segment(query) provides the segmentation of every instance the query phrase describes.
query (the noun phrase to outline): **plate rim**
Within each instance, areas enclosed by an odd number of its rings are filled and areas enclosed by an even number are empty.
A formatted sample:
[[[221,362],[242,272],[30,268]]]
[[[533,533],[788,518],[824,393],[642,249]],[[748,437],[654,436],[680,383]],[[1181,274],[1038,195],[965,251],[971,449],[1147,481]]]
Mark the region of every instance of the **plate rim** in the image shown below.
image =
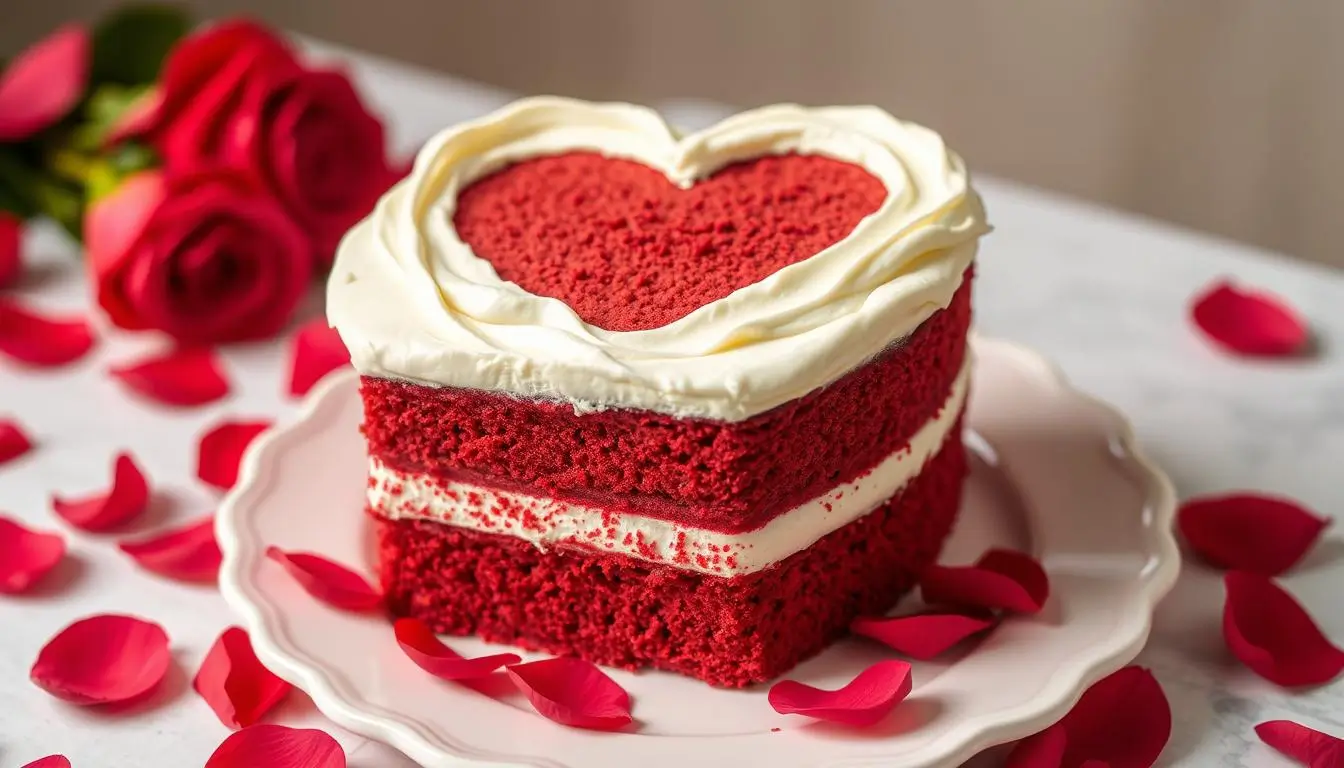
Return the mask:
[[[970,717],[905,757],[921,765],[960,764],[985,749],[1042,730],[1066,714],[1091,684],[1128,663],[1142,651],[1150,634],[1157,605],[1173,588],[1182,566],[1174,529],[1178,498],[1171,480],[1143,449],[1128,418],[1117,407],[1074,386],[1060,368],[1038,352],[1022,344],[972,333],[969,340],[975,355],[986,349],[1008,356],[1065,395],[1102,414],[1112,426],[1108,433],[1119,441],[1130,464],[1140,472],[1153,513],[1154,540],[1151,555],[1157,564],[1136,589],[1147,605],[1114,633],[1120,641],[1092,648],[1096,654],[1079,653],[1057,666],[1036,695],[1018,705]],[[238,480],[217,508],[215,527],[222,556],[218,585],[228,606],[243,620],[256,654],[271,671],[307,693],[318,709],[335,723],[361,736],[390,744],[414,761],[436,766],[524,766],[557,765],[551,761],[497,762],[500,757],[460,743],[452,745],[462,754],[444,753],[407,718],[371,714],[344,694],[322,667],[308,659],[274,622],[267,622],[268,607],[254,602],[248,595],[245,550],[249,549],[240,525],[240,509],[270,483],[265,470],[269,457],[334,400],[333,394],[359,375],[348,368],[327,376],[309,392],[294,415],[261,434],[247,449],[240,464]],[[881,758],[840,758],[830,764],[837,766],[878,765]]]

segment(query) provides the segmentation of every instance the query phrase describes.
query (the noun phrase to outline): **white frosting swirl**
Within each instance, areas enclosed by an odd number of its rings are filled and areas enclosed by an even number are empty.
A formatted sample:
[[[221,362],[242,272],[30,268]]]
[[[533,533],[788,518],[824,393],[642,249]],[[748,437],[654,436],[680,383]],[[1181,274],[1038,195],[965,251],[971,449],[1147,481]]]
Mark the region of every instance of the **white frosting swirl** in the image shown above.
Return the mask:
[[[703,131],[680,138],[654,112],[640,107],[544,97],[522,100],[494,114],[444,131],[424,147],[409,178],[394,187],[340,245],[328,288],[328,317],[349,348],[360,373],[432,384],[565,399],[581,409],[626,407],[730,421],[749,418],[832,382],[909,333],[952,299],[988,225],[962,162],[934,132],[869,107],[807,109],[786,104],[745,112]],[[473,254],[451,223],[458,193],[474,180],[521,159],[581,150],[635,160],[661,171],[683,188],[727,164],[756,156],[794,152],[827,156],[864,167],[886,186],[887,199],[843,240],[657,329],[619,332],[592,327],[559,299],[539,297],[500,279],[491,264]]]

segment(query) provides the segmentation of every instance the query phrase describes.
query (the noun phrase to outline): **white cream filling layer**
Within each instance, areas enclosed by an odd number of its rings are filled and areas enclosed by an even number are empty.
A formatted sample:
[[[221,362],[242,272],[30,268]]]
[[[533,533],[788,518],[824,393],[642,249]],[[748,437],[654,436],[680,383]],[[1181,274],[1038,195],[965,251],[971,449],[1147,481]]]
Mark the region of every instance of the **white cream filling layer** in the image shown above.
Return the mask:
[[[733,576],[760,571],[804,549],[831,532],[868,514],[901,490],[939,449],[962,411],[968,389],[970,354],[945,403],[906,445],[856,480],[839,486],[772,519],[760,529],[739,533],[725,533],[639,515],[614,513],[559,500],[497,490],[392,469],[372,458],[367,495],[369,507],[386,518],[430,520],[481,532],[507,535],[529,541],[544,551],[559,546],[579,546],[714,575]]]
[[[328,284],[327,311],[360,373],[430,384],[562,399],[581,410],[622,407],[727,421],[744,420],[827,385],[914,330],[952,300],[988,226],[964,165],[934,131],[896,119],[874,107],[806,108],[787,104],[748,111],[700,132],[680,137],[651,110],[624,104],[594,104],[559,98],[532,98],[441,133],[424,147],[409,178],[396,185],[341,244]],[[589,325],[560,300],[532,294],[501,277],[460,238],[452,223],[458,194],[475,180],[518,160],[573,151],[591,151],[642,162],[684,188],[739,159],[788,153],[817,154],[860,165],[887,187],[886,201],[839,242],[659,328],[618,333]]]

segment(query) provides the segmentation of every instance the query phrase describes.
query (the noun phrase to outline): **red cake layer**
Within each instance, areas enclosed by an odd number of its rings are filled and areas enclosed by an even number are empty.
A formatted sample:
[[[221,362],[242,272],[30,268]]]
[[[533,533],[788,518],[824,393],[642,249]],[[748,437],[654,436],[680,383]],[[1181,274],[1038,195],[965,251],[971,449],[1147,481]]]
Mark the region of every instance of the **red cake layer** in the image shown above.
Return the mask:
[[[863,218],[877,209],[887,196],[884,185],[862,167],[821,156],[788,155],[764,157],[730,165],[683,191],[658,171],[633,161],[578,152],[521,161],[471,184],[459,196],[453,222],[459,234],[478,256],[490,262],[500,276],[534,294],[561,299],[589,324],[617,332],[661,327],[793,263],[801,261],[847,236]]]
[[[957,512],[966,465],[959,422],[916,479],[885,505],[767,570],[731,578],[705,575],[625,557],[574,549],[543,552],[529,543],[501,535],[477,533],[432,522],[378,520],[381,583],[393,614],[423,619],[439,633],[468,635],[560,655],[577,655],[605,665],[632,668],[651,666],[692,676],[719,686],[737,687],[773,679],[843,635],[854,616],[887,611],[936,559]]]
[[[753,530],[778,514],[856,477],[902,447],[941,407],[964,360],[971,309],[971,277],[969,272],[950,306],[925,322],[906,342],[829,386],[746,421],[729,423],[621,409],[577,415],[567,403],[453,388],[436,388],[365,376],[361,385],[366,416],[364,429],[371,453],[398,470],[427,473],[490,487],[556,497],[612,511],[628,511],[726,532]]]

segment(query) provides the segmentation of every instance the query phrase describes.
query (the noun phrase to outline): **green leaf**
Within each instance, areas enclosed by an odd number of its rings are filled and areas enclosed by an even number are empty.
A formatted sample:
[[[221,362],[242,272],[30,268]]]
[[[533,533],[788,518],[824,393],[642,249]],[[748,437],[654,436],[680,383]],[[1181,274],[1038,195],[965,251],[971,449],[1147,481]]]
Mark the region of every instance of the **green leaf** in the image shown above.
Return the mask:
[[[168,52],[190,29],[190,21],[184,10],[173,5],[146,4],[123,7],[105,18],[94,30],[92,76],[94,84],[115,83],[126,85],[142,85],[155,82]]]
[[[82,222],[84,210],[84,196],[82,187],[51,177],[44,177],[39,179],[35,190],[38,210],[58,223],[77,241],[82,241]]]
[[[40,174],[39,170],[30,166],[16,145],[0,145],[0,209],[12,212],[26,218],[34,215],[37,211],[36,191]]]
[[[94,152],[101,151],[107,134],[126,111],[142,96],[152,89],[152,85],[127,86],[118,84],[104,84],[96,87],[84,106],[83,119],[75,128],[70,137],[70,144],[81,151]]]

